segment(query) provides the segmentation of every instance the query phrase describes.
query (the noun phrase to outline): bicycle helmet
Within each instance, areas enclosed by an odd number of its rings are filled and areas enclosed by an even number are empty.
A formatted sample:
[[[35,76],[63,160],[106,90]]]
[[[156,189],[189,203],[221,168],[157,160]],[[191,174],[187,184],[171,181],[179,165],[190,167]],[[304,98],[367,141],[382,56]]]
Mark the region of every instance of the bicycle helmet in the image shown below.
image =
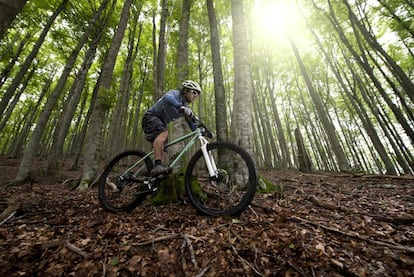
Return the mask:
[[[183,82],[180,87],[181,92],[185,88],[198,91],[200,95],[202,93],[200,85],[196,82],[189,80],[187,80]]]

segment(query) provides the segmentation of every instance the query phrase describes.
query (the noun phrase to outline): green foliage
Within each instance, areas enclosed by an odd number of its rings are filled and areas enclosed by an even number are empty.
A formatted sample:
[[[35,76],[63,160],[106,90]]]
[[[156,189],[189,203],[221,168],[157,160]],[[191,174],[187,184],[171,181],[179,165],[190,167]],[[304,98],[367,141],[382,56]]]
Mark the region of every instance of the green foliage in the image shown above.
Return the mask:
[[[281,185],[276,184],[272,182],[268,179],[262,175],[259,175],[258,180],[258,187],[257,191],[261,193],[274,193],[272,192],[282,193],[283,191],[283,186]]]
[[[184,186],[184,175],[181,173],[175,173],[170,175],[167,179],[163,181],[160,188],[158,192],[155,196],[151,198],[150,202],[154,205],[165,205],[170,203],[174,203],[178,202],[184,198],[185,187]]]

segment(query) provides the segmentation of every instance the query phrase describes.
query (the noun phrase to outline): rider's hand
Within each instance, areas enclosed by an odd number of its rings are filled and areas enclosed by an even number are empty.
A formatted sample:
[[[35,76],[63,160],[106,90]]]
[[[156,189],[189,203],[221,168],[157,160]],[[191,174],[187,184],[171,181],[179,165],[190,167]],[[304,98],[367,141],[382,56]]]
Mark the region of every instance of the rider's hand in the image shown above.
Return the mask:
[[[184,113],[185,115],[191,117],[192,115],[193,114],[191,109],[185,106],[181,106],[180,108],[180,112]]]

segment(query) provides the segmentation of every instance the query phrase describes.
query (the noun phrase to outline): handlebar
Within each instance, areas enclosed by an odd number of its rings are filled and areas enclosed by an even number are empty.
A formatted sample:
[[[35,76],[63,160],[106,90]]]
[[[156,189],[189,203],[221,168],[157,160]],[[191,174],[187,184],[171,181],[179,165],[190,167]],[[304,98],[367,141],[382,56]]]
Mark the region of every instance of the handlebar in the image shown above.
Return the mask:
[[[196,127],[197,128],[201,129],[202,133],[202,135],[208,138],[212,139],[214,136],[214,134],[208,130],[206,126],[196,115],[192,114],[190,117],[190,119],[194,124]]]
[[[204,123],[193,113],[190,113],[192,114],[188,116],[186,114],[185,117],[191,121],[195,126],[197,128],[201,129],[202,135],[207,138],[212,139],[214,136],[214,134],[208,130],[208,129]],[[181,108],[179,110],[180,113],[183,113],[184,111],[181,106]]]

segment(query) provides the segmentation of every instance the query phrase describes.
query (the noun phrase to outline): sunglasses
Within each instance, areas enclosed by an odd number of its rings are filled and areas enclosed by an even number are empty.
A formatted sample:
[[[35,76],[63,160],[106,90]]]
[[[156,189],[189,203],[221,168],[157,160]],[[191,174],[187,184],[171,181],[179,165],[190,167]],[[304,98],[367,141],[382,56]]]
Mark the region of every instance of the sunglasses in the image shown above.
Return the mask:
[[[199,96],[200,93],[198,91],[194,90],[190,90],[190,92],[192,92],[195,96]]]

